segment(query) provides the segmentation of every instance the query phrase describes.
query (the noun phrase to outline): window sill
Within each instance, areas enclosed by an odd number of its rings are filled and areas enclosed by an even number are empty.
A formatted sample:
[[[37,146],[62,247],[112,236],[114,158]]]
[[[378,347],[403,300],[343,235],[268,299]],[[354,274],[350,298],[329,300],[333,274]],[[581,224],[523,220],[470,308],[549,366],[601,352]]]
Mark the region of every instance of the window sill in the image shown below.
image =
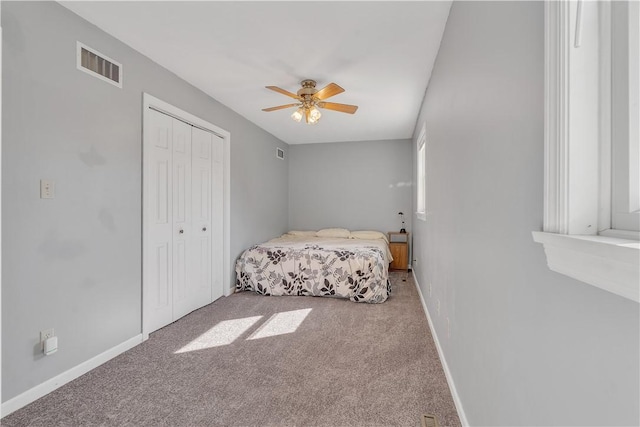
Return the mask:
[[[640,303],[640,241],[600,236],[569,235],[532,231],[534,241],[543,244],[549,269],[623,297]]]

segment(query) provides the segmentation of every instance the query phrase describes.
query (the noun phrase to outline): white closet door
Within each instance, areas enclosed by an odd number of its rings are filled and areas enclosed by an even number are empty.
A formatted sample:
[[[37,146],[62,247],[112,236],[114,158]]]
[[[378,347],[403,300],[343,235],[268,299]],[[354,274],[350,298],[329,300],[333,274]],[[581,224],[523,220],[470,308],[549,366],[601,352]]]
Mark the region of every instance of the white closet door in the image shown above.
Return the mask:
[[[147,194],[146,212],[148,236],[144,250],[147,277],[144,297],[145,311],[145,323],[147,331],[154,331],[173,321],[172,269],[173,245],[172,156],[172,136],[174,120],[170,117],[150,109],[148,132],[146,149],[148,154],[145,172],[145,190]]]
[[[212,133],[193,127],[192,132],[192,181],[193,185],[192,198],[192,214],[194,234],[193,249],[193,263],[192,268],[194,284],[194,292],[192,296],[192,309],[196,309],[212,302],[212,291],[211,287],[212,273],[212,258],[211,250],[212,246],[211,211],[212,151]]]
[[[193,249],[194,229],[192,225],[192,208],[191,204],[192,192],[192,178],[191,157],[192,147],[191,126],[174,118],[173,123],[173,245],[173,320],[177,319],[192,311],[192,296],[194,292],[194,283],[192,279]]]
[[[212,300],[215,300],[223,296],[224,292],[223,281],[223,232],[224,228],[223,221],[223,184],[224,180],[223,175],[224,168],[223,155],[224,139],[214,134],[211,134],[212,140],[212,206],[211,210],[212,220],[212,227],[211,225],[213,247],[211,260],[212,260],[213,283],[212,290]]]
[[[151,109],[149,113],[149,124],[145,133],[145,156],[144,177],[146,236],[144,244],[144,331],[150,333],[209,303],[223,295],[223,138]]]

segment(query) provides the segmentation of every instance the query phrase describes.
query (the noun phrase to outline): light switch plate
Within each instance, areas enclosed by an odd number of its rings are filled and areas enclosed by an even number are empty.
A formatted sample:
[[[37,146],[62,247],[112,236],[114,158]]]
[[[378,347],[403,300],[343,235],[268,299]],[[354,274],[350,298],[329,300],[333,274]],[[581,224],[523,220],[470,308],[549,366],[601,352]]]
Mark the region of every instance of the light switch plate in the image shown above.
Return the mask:
[[[55,198],[55,182],[51,180],[40,180],[40,198],[43,199],[51,199]]]

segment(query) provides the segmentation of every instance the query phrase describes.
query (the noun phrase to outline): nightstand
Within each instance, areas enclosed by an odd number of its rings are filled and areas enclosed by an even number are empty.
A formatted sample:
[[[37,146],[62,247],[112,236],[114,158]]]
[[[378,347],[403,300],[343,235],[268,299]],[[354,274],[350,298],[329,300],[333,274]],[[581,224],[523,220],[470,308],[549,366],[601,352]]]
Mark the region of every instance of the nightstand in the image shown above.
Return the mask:
[[[390,251],[393,257],[393,262],[389,265],[390,270],[408,270],[409,245],[410,233],[388,232],[389,244]]]

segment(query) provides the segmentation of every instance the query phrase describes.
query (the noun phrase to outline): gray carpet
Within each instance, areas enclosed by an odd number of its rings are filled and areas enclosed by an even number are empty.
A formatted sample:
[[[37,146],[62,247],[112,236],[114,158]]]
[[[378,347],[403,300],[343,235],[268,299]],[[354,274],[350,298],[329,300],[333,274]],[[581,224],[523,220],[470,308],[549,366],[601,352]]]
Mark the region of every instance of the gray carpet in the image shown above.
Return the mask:
[[[455,426],[460,424],[434,344],[411,275],[392,272],[393,296],[385,303],[372,305],[327,298],[301,297],[266,297],[247,292],[239,293],[215,302],[152,334],[149,340],[35,402],[1,420],[4,426],[42,425],[185,426],[419,426],[421,413],[436,413],[441,425]],[[303,321],[294,332],[285,330],[295,319]]]

